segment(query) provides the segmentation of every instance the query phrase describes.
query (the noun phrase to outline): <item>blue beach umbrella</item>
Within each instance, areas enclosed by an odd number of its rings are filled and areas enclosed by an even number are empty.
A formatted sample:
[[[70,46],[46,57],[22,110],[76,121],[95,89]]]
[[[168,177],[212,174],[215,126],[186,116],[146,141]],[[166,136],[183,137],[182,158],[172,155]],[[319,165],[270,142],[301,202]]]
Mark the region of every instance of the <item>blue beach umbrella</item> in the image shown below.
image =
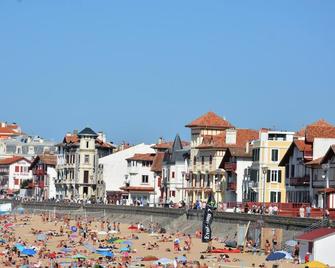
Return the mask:
[[[29,256],[34,256],[36,253],[37,252],[33,249],[25,248],[25,249],[21,251],[21,254]]]
[[[112,252],[108,251],[100,251],[102,252],[98,251],[97,252],[98,254],[103,256],[106,257],[113,257],[114,255]]]
[[[267,256],[266,261],[275,261],[283,259],[286,257],[286,254],[279,252],[273,252]]]
[[[130,248],[126,247],[122,248],[119,250],[122,252],[126,252],[130,251]]]
[[[26,247],[21,244],[17,243],[16,242],[15,246],[21,253],[25,248]]]
[[[133,244],[132,241],[126,240],[122,242],[121,243],[121,244],[125,244],[131,246]]]

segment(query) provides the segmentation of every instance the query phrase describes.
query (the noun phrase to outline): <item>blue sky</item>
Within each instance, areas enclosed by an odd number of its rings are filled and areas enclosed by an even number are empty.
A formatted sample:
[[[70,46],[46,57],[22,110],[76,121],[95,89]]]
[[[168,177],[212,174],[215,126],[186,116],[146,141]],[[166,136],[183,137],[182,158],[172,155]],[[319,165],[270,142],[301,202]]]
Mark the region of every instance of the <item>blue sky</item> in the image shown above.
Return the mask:
[[[189,138],[189,130],[184,128],[185,124],[210,110],[224,116],[237,126],[248,128],[273,127],[280,129],[295,130],[312,121],[323,117],[334,124],[335,70],[335,1],[165,1],[57,0],[1,0],[0,8],[0,120],[19,123],[26,132],[58,140],[68,131],[90,126],[97,131],[104,130],[111,141],[154,142],[161,136],[171,140],[178,131],[184,138]]]

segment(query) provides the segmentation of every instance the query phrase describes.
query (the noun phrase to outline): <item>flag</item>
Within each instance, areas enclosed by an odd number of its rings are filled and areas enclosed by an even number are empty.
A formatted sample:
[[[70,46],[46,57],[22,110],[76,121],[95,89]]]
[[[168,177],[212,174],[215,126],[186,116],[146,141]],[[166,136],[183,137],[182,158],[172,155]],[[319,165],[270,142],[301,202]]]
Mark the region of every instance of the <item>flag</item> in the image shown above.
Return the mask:
[[[211,241],[212,239],[212,234],[211,225],[213,221],[213,211],[216,207],[216,203],[212,191],[209,195],[208,200],[206,205],[203,219],[202,232],[202,242],[207,243]]]

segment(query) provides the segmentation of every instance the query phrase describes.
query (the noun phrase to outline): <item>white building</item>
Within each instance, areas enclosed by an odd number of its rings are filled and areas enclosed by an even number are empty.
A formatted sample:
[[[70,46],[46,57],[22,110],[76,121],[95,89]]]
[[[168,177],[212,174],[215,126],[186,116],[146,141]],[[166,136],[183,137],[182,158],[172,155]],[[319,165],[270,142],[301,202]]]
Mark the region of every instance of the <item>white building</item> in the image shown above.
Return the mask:
[[[32,170],[34,183],[34,197],[38,200],[44,200],[49,199],[56,198],[56,192],[55,181],[57,177],[56,164],[57,166],[57,156],[52,154],[44,154],[36,157],[33,161],[29,169]]]
[[[62,143],[58,145],[57,173],[56,186],[56,196],[60,199],[93,200],[102,201],[105,196],[105,188],[101,173],[101,169],[98,164],[99,158],[112,154],[114,146],[106,141],[105,135],[102,132],[96,133],[90,128],[85,128],[80,132],[68,133],[64,138]]]
[[[165,151],[163,160],[162,171],[163,182],[161,186],[163,194],[162,197],[164,202],[166,203],[170,202],[177,203],[181,201],[188,202],[186,199],[186,194],[185,190],[186,186],[186,175],[188,174],[189,170],[190,146],[184,147],[180,138],[179,135],[177,135],[171,147]]]
[[[23,157],[14,156],[14,157],[3,159],[0,160],[0,183],[1,189],[8,193],[12,193],[14,191],[20,190],[20,186],[22,182],[32,179],[32,173],[29,169],[31,162]]]
[[[137,154],[155,153],[155,150],[151,148],[153,146],[142,143],[137,145],[136,145],[107,156],[103,157],[99,159],[99,164],[103,171],[103,179],[105,186],[107,196],[106,196],[109,202],[116,203],[117,200],[121,202],[122,192],[119,188],[125,186],[125,181],[128,177],[128,164],[127,159]]]
[[[152,169],[153,165],[156,155],[156,153],[146,153],[144,154],[136,154],[129,158],[127,158],[128,166],[128,172],[125,179],[125,185],[119,189],[123,190],[126,193],[128,205],[134,204],[138,204],[147,205],[153,206],[159,203],[160,194],[160,190],[157,179],[155,173]]]
[[[300,249],[299,256],[300,260],[304,261],[307,252],[310,253],[310,261],[315,260],[319,261],[330,266],[335,266],[334,250],[333,246],[335,245],[335,228],[321,228],[305,233],[297,237],[296,240],[300,242]]]
[[[252,151],[249,146],[248,142],[245,147],[234,147],[228,148],[222,161],[220,168],[225,169],[227,176],[227,192],[226,190],[227,199],[232,201],[241,202],[248,200],[248,194],[249,184],[248,177],[250,168],[252,164]]]

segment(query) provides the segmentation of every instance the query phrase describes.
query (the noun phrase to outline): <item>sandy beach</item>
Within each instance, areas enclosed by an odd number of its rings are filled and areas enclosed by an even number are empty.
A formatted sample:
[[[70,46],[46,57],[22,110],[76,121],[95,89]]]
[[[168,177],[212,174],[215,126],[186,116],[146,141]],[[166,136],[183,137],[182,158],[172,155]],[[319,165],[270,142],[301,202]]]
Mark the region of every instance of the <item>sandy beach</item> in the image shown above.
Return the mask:
[[[269,262],[265,261],[266,256],[260,253],[229,253],[225,254],[211,253],[206,253],[208,244],[204,243],[194,234],[184,234],[178,233],[164,234],[152,233],[153,226],[141,226],[146,230],[142,231],[137,230],[138,224],[134,221],[132,229],[129,224],[123,224],[113,223],[113,219],[98,219],[90,218],[86,220],[81,218],[69,220],[69,216],[63,215],[59,216],[55,219],[44,214],[36,215],[24,214],[26,215],[8,216],[2,217],[1,222],[3,243],[0,247],[1,256],[0,261],[1,267],[134,267],[138,266],[151,267],[164,267],[162,263],[155,263],[155,259],[167,258],[173,261],[177,257],[179,262],[177,263],[178,267],[258,267],[263,264],[268,267],[275,265],[279,267],[303,267],[303,265],[294,264],[288,260]],[[36,247],[34,256],[26,256],[11,250],[18,243],[28,248]],[[97,249],[111,247],[113,258],[107,258],[93,251]],[[224,248],[224,244],[214,240],[212,246],[216,248]],[[166,264],[165,267],[175,267],[172,261],[170,265]],[[120,228],[120,232],[114,234],[114,229]],[[86,235],[79,231],[87,228]],[[72,258],[79,254],[79,260]],[[143,262],[144,257],[149,260]],[[116,240],[111,243],[109,239]],[[81,260],[80,256],[85,259]]]

